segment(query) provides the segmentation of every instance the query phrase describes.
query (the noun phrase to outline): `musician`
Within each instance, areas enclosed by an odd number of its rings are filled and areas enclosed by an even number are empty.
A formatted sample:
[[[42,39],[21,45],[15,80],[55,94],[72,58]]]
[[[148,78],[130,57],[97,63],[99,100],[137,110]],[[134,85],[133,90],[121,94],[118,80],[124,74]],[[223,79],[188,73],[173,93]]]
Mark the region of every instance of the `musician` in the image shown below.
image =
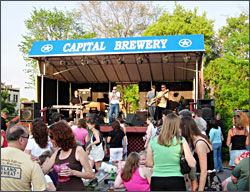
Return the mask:
[[[74,93],[74,97],[73,95],[70,101],[70,106],[76,106],[81,104],[82,103],[82,99],[80,95],[79,94],[78,90],[75,90]],[[69,117],[72,118],[73,118],[72,113],[73,115],[73,109],[70,109],[69,112]],[[81,118],[83,117],[83,112],[81,109],[80,111],[76,111],[77,113],[80,112]]]
[[[156,89],[155,85],[152,85],[151,87],[151,91],[148,91],[146,98],[147,98],[147,103],[149,111],[150,116],[153,117],[154,117],[155,111],[155,101],[157,100],[153,99],[157,97],[155,96],[159,93],[156,91]]]
[[[162,114],[163,110],[165,110],[167,107],[168,94],[169,90],[165,88],[167,87],[165,86],[167,85],[163,84],[161,86],[161,91],[157,94],[156,99],[156,107],[157,105],[154,117],[156,121],[160,120],[162,118]]]
[[[113,91],[109,93],[110,106],[109,119],[109,124],[111,127],[112,123],[113,117],[112,119],[113,113],[115,113],[115,118],[113,119],[116,119],[118,117],[119,113],[119,108],[120,96],[120,92],[117,91],[117,87],[115,85],[112,90]]]

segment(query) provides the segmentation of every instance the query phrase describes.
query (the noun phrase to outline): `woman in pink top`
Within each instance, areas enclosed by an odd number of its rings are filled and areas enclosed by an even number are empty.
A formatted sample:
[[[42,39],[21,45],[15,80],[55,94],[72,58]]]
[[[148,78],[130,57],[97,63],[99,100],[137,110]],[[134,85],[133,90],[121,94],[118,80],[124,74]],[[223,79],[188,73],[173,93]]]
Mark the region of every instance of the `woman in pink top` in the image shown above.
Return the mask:
[[[123,169],[117,176],[114,185],[115,188],[123,188],[125,187],[127,191],[150,191],[151,174],[150,174],[149,170],[145,167],[141,167],[139,166],[140,158],[139,154],[136,152],[132,152],[128,157],[128,158]]]
[[[75,137],[76,141],[80,141],[84,150],[86,150],[85,145],[85,144],[89,142],[90,138],[89,139],[87,128],[86,130],[87,126],[86,121],[84,119],[80,119],[78,122],[77,126],[78,127],[73,130]]]

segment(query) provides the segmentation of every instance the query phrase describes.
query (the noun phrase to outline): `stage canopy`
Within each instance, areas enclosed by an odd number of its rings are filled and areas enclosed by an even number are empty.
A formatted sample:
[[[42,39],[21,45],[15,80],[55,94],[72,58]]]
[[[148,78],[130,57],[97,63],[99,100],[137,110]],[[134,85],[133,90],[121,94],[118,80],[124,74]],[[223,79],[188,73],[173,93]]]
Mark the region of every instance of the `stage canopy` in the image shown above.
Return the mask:
[[[201,70],[202,62],[202,57],[205,50],[203,35],[178,35],[174,36],[163,36],[141,37],[117,38],[84,39],[70,40],[42,41],[34,42],[28,57],[38,60],[40,72],[40,74],[51,79],[56,79],[60,81],[76,83],[97,83],[120,82],[168,82],[194,80],[196,73]]]

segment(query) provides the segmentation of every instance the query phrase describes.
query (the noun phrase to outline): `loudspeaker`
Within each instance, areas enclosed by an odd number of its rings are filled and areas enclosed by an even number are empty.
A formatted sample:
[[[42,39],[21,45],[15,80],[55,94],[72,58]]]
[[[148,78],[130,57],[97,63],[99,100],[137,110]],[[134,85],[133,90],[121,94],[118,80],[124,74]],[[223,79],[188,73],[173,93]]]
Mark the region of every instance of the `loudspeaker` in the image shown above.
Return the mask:
[[[202,113],[203,119],[207,120],[211,120],[214,116],[214,113],[212,109],[213,108],[205,107],[203,108],[202,109]]]
[[[137,115],[145,121],[146,121],[148,116],[148,112],[146,111],[136,111],[136,115]]]
[[[40,104],[38,103],[21,103],[20,106],[20,121],[22,122],[33,121],[34,118],[36,118],[40,117]]]
[[[197,102],[198,108],[209,107],[215,107],[215,103],[214,99],[198,99]]]
[[[198,99],[197,101],[198,109],[202,109],[202,114],[204,119],[206,120],[210,120],[215,117],[215,103],[214,99]]]
[[[145,121],[140,117],[138,115],[134,114],[127,114],[127,119],[126,117],[125,123],[132,126],[139,126],[143,125]]]

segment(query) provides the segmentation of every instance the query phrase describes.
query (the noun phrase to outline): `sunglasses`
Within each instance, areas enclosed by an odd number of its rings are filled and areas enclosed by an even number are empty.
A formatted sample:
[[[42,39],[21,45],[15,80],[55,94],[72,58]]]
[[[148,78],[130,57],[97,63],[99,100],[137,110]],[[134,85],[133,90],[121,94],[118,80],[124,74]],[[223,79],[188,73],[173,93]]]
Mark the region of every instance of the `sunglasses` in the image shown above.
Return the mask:
[[[28,136],[24,137],[26,136],[22,136],[20,137],[24,138],[28,139],[29,138],[29,134]]]
[[[53,139],[53,135],[49,135],[49,138],[52,139]]]
[[[166,87],[162,87],[160,88],[164,88]]]

